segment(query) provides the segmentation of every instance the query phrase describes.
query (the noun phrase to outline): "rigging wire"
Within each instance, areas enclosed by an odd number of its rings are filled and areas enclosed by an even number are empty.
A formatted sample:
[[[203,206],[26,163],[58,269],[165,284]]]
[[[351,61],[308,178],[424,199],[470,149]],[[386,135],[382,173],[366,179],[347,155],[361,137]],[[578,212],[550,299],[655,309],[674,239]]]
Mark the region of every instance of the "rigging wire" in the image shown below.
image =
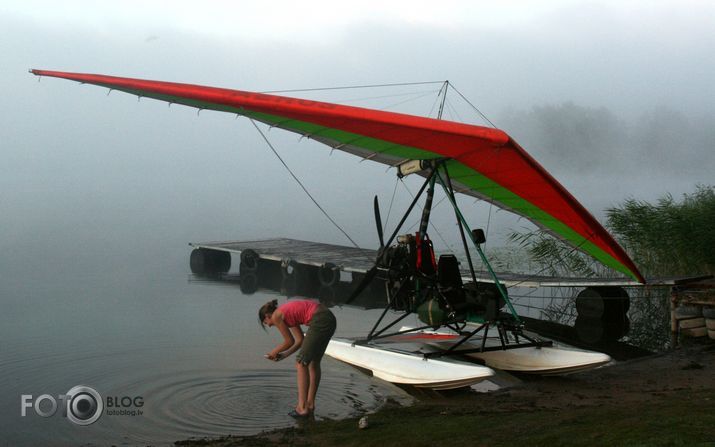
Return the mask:
[[[450,83],[449,85],[467,104],[471,106],[473,110],[474,110],[488,123],[494,128],[496,129],[496,126],[473,104],[458,90]]]
[[[391,212],[396,194],[398,183],[402,180],[398,177],[396,177],[395,185],[393,191],[390,203],[388,210],[387,216],[383,225],[383,232],[385,232],[388,224]]]
[[[488,202],[489,204],[486,229],[486,234],[489,234],[489,231],[491,223],[492,213],[494,205],[494,201],[490,199]]]
[[[434,230],[437,234],[440,239],[445,245],[447,248],[451,248],[437,228],[430,220],[429,224]],[[412,198],[414,199],[414,195],[409,189],[405,182],[401,180],[401,182]],[[443,197],[437,204],[433,206],[433,210],[441,203],[447,198]],[[408,232],[418,224],[421,223],[418,221],[410,227],[407,231]]]
[[[434,94],[434,90],[416,97],[405,100],[395,103],[393,103],[383,107],[383,110],[389,109],[412,101],[415,101],[421,98]]]
[[[249,118],[249,119],[253,125],[260,134],[269,147],[282,164],[293,178],[299,185],[317,207],[326,217],[356,248],[361,249],[361,248],[347,233],[327,212],[317,201],[300,180],[293,172],[268,139],[263,131],[259,127],[253,119]]]
[[[438,120],[441,120],[443,114],[445,102],[447,98],[448,89],[449,85],[449,80],[445,80],[443,85],[438,94],[439,97],[441,92],[441,97],[439,109],[437,117]]]
[[[348,103],[369,101],[379,99],[393,98],[409,96],[414,95],[420,95],[424,94],[426,95],[433,94],[436,92],[432,89],[433,90],[422,90],[413,92],[409,92],[397,94],[374,96],[349,98],[337,99],[333,102],[340,103]]]
[[[450,111],[450,116],[453,116],[457,118],[452,118],[459,122],[466,123],[466,120],[464,120],[453,105],[451,101],[447,98],[446,103],[449,113]]]
[[[313,88],[302,89],[280,90],[263,91],[259,93],[271,94],[276,93],[307,92],[314,91],[323,91],[338,90],[349,89],[372,88],[407,86],[424,85],[442,83],[445,81],[425,81],[423,82],[399,83],[382,84],[362,85],[335,87]]]
[[[440,89],[437,93],[437,94],[428,114],[427,117],[432,117],[432,115],[435,109],[438,105],[440,100],[440,95],[442,91],[442,89]]]
[[[447,87],[450,87],[487,123],[496,129],[496,127],[492,121],[478,108],[463,95],[453,84],[449,83]],[[494,206],[494,200],[490,198],[489,200],[486,200],[489,204],[487,216],[487,222],[485,230],[485,234],[489,236],[491,222]],[[459,121],[465,122],[460,115],[457,110],[448,99],[446,100],[448,109],[456,115]],[[484,245],[484,251],[488,247],[486,242]]]

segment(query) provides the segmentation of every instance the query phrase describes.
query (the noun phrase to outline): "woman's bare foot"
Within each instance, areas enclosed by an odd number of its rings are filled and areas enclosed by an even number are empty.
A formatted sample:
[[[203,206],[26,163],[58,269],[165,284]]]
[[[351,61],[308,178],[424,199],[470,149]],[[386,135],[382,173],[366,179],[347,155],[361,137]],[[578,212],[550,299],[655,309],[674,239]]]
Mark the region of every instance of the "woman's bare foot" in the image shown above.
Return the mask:
[[[300,416],[307,416],[311,414],[312,412],[311,410],[303,407],[296,406],[294,410],[296,414],[297,414]]]
[[[310,416],[310,413],[308,412],[302,413],[295,409],[290,412],[289,411],[288,415],[294,418],[298,418],[296,419],[302,418],[306,418]]]

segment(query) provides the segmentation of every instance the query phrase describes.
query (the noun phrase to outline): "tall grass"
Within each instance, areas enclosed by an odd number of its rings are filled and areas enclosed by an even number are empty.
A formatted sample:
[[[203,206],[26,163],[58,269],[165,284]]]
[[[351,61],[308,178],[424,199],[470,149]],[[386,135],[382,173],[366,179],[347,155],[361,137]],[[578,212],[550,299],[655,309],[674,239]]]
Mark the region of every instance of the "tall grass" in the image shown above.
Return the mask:
[[[648,276],[658,276],[708,274],[715,273],[715,188],[711,186],[698,186],[693,194],[684,194],[682,202],[676,202],[670,194],[666,194],[653,204],[642,200],[628,199],[622,205],[607,210],[608,221],[607,225],[632,258],[641,271]]]
[[[522,250],[525,250],[538,270],[530,273],[538,275],[570,277],[574,276],[593,277],[598,275],[599,267],[592,258],[573,248],[564,244],[547,233],[540,230],[523,232],[512,232],[508,238],[509,242],[518,244]]]

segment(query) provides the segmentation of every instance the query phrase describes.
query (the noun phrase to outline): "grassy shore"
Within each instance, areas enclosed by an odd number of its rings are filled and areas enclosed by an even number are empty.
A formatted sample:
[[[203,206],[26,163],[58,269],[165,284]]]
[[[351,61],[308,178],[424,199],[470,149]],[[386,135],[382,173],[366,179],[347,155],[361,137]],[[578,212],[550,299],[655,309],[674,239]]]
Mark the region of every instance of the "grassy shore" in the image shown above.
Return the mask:
[[[388,404],[376,413],[368,415],[369,428],[358,429],[358,418],[335,421],[305,421],[293,428],[278,430],[254,436],[182,441],[178,445],[199,446],[252,446],[275,445],[304,446],[342,446],[399,445],[406,446],[564,446],[620,445],[637,446],[685,446],[702,445],[715,446],[715,344],[706,344],[682,349],[669,353],[614,365],[574,376],[526,379],[521,386],[493,393],[481,394],[468,392],[452,394],[448,397],[427,399],[409,407]]]

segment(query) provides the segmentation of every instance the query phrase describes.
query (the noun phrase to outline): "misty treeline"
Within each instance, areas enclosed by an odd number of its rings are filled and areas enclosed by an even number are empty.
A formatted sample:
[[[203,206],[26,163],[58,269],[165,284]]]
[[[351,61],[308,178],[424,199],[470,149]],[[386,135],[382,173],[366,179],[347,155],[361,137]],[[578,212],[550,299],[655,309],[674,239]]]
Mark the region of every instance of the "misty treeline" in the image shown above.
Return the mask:
[[[561,166],[573,172],[582,173],[597,171],[624,175],[638,170],[676,175],[681,175],[679,169],[684,168],[694,171],[704,168],[702,163],[713,159],[712,153],[715,148],[715,116],[699,114],[686,115],[668,106],[660,106],[629,119],[621,117],[605,107],[591,108],[569,102],[557,105],[536,106],[529,110],[512,110],[504,113],[499,119],[500,126],[505,129],[545,166]]]

